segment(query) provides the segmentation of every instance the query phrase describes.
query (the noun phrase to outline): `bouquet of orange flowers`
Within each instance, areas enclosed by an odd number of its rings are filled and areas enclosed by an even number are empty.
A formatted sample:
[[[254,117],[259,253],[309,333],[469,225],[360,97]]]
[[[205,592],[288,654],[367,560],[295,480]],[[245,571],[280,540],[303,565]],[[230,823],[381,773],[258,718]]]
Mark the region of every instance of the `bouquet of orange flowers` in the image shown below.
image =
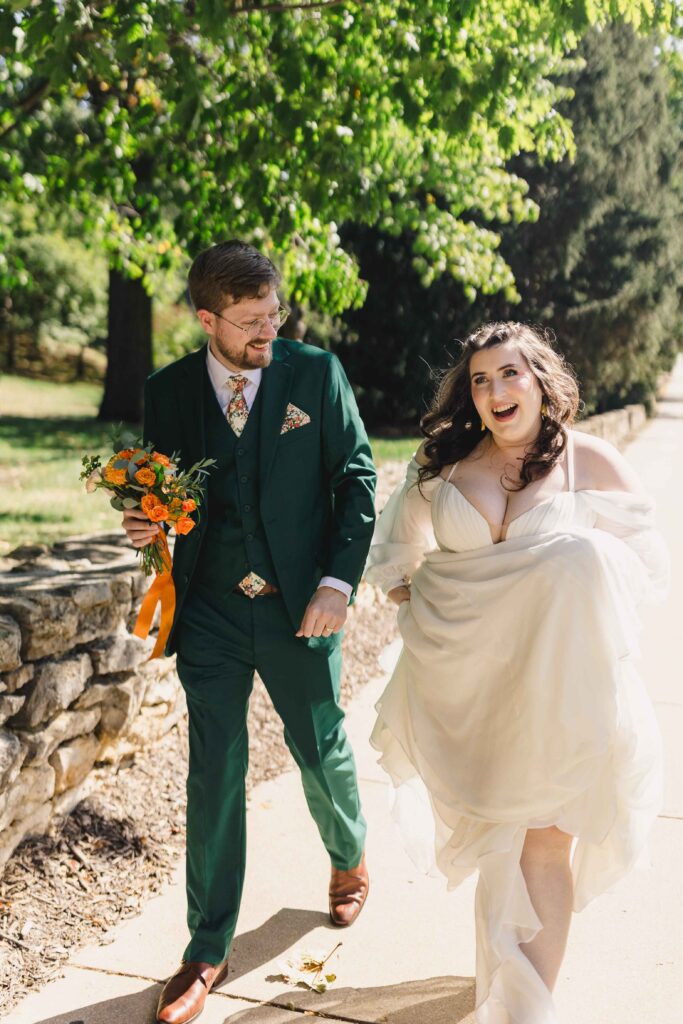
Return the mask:
[[[197,513],[205,479],[215,460],[207,459],[197,462],[188,471],[180,473],[177,468],[178,452],[168,456],[159,452],[132,435],[124,434],[113,437],[114,453],[103,467],[100,456],[83,455],[80,479],[85,479],[88,493],[100,488],[111,492],[110,504],[118,510],[141,508],[152,523],[164,523],[178,534],[188,534],[196,525],[192,513]],[[170,572],[170,557],[165,533],[162,529],[153,542],[140,549],[142,567],[145,574]]]

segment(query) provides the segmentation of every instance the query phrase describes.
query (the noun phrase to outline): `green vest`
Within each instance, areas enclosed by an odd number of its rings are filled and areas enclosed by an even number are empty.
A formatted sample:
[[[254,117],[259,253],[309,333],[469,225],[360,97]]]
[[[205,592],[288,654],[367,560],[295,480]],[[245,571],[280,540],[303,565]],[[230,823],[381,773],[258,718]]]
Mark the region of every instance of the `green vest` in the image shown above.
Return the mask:
[[[233,588],[251,571],[277,586],[277,578],[260,514],[259,453],[262,404],[260,387],[241,436],[236,436],[224,417],[206,371],[204,377],[204,430],[207,458],[215,458],[216,464],[209,475],[207,489],[208,519],[205,539],[197,561],[193,582],[222,591]]]
[[[205,347],[155,372],[146,382],[144,438],[167,455],[179,451],[181,470],[210,454],[205,430],[210,422],[221,440],[220,454],[227,459],[226,445],[231,444],[234,472],[220,473],[224,486],[235,488],[230,499],[235,543],[226,545],[219,564],[229,564],[234,576],[222,578],[221,592],[225,592],[225,579],[240,580],[248,570],[244,564],[276,566],[277,574],[258,573],[279,586],[294,628],[298,628],[307,605],[322,576],[331,576],[357,587],[373,531],[375,475],[369,446],[349,384],[337,359],[328,352],[297,342],[275,339],[271,366],[264,368],[257,398],[261,409],[252,410],[239,443],[229,435],[207,375]],[[176,591],[175,629],[198,563],[217,554],[205,534],[215,517],[211,495],[200,504],[200,522],[189,535],[177,537],[172,561]],[[310,422],[285,431],[289,406],[308,415]],[[239,487],[250,485],[257,488],[255,503],[245,498],[239,501]],[[257,545],[253,559],[245,553],[247,533],[253,533]],[[312,647],[332,646],[332,639],[311,637],[306,643]],[[175,649],[173,630],[166,648],[169,654]],[[242,469],[242,458],[249,458],[252,472]],[[250,429],[258,433],[247,445]],[[258,475],[254,474],[252,457],[258,463]],[[240,552],[241,564],[231,562]]]

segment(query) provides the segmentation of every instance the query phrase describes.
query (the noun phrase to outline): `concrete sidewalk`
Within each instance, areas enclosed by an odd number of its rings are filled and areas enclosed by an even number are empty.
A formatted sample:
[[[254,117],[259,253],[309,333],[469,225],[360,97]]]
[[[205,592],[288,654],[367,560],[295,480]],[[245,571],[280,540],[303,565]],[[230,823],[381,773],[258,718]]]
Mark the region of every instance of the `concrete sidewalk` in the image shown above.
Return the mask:
[[[360,1024],[473,1024],[474,987],[473,879],[449,895],[442,881],[420,875],[405,855],[389,819],[387,785],[367,741],[383,679],[368,685],[349,710],[348,729],[357,756],[365,814],[369,823],[368,858],[372,882],[367,906],[355,926],[347,931],[332,928],[325,913],[329,865],[303,800],[297,773],[290,772],[255,789],[248,816],[248,863],[244,902],[227,985],[209,996],[201,1024],[294,1024],[304,1014]],[[626,453],[660,506],[660,523],[672,551],[673,587],[667,607],[648,613],[643,641],[643,668],[659,713],[667,759],[665,806],[654,830],[647,859],[615,891],[602,896],[573,920],[568,951],[555,996],[561,1024],[682,1024],[683,1012],[683,706],[681,656],[683,608],[683,362],[658,415]],[[178,870],[173,885],[149,903],[141,916],[115,929],[108,945],[85,948],[72,957],[63,978],[24,1000],[7,1018],[14,1024],[151,1024],[162,981],[174,970],[187,938],[182,871]],[[339,977],[335,986],[322,995],[292,987],[278,980],[280,958],[296,950],[330,952],[340,940],[343,944],[329,964]]]

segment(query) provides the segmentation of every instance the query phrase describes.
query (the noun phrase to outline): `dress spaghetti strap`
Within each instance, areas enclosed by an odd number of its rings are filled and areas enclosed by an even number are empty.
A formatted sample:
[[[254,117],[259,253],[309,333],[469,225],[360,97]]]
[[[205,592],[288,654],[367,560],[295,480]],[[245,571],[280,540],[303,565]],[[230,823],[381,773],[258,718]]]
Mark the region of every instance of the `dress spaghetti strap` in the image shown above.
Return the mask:
[[[569,491],[573,492],[575,488],[575,478],[574,465],[575,455],[574,436],[573,431],[569,430],[567,438],[567,482]]]
[[[454,463],[446,479],[446,482],[450,482],[452,476],[459,462],[455,462],[457,463]]]

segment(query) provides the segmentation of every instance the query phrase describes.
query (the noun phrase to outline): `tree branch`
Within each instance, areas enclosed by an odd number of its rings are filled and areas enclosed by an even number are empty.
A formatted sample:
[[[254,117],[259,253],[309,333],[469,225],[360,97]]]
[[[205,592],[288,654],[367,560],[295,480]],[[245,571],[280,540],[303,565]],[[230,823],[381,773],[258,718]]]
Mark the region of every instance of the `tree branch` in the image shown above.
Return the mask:
[[[237,15],[254,12],[273,13],[286,12],[292,10],[312,10],[336,6],[347,2],[347,0],[317,0],[317,2],[287,3],[273,3],[259,4],[248,6],[237,6],[233,9],[232,14]],[[356,0],[357,4],[361,0]]]
[[[46,79],[38,82],[30,94],[22,99],[18,105],[18,110],[22,116],[29,114],[32,110],[40,105],[45,97],[50,91],[50,82]],[[21,117],[17,116],[10,124],[0,131],[0,142],[16,127]]]

